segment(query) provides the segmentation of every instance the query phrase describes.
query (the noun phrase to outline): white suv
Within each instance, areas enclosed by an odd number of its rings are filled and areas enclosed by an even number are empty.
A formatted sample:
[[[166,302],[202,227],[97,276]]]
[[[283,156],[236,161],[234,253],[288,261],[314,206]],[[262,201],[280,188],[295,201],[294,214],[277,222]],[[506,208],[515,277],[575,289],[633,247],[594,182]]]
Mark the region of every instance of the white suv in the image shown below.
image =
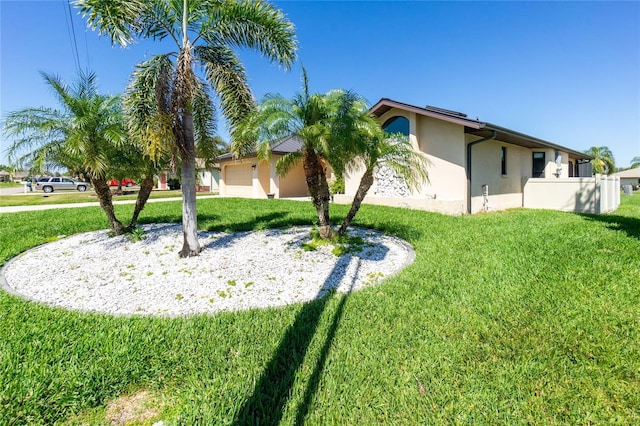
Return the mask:
[[[90,184],[85,182],[79,182],[67,177],[43,177],[39,178],[36,184],[36,189],[41,189],[46,193],[50,193],[56,190],[77,190],[81,192],[86,191]]]

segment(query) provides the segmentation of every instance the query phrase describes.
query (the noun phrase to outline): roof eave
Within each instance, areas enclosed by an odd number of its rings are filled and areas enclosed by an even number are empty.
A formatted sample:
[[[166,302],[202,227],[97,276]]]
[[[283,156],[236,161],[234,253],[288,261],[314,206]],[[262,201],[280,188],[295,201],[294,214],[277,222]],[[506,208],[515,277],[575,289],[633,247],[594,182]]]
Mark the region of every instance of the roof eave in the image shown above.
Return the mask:
[[[533,147],[546,148],[551,148],[555,150],[567,152],[570,155],[579,159],[591,160],[594,158],[587,154],[538,138],[490,123],[486,123],[485,129],[490,130],[494,130],[499,134],[507,135],[512,138],[519,139],[524,141],[528,144],[521,146],[533,145]],[[498,135],[497,139],[500,139]]]
[[[396,101],[387,98],[383,98],[370,108],[370,112],[376,116],[379,117],[391,109],[395,108],[411,112],[425,116],[468,127],[475,129],[481,129],[484,127],[485,123],[479,121],[437,112]]]

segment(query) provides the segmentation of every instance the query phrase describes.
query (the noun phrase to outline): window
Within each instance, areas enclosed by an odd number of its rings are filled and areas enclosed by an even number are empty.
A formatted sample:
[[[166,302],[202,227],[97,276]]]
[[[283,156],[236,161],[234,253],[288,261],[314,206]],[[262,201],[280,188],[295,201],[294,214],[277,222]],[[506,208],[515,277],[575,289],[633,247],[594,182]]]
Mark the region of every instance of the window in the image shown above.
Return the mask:
[[[545,152],[533,152],[532,163],[532,178],[540,178],[544,177],[544,170],[546,165],[545,156]]]
[[[385,122],[382,127],[386,132],[391,133],[400,133],[406,136],[409,136],[409,121],[404,117],[398,116],[394,116]]]
[[[501,153],[500,151],[501,159],[501,172],[502,176],[506,176],[507,174],[507,162],[506,151],[506,147],[501,147]]]

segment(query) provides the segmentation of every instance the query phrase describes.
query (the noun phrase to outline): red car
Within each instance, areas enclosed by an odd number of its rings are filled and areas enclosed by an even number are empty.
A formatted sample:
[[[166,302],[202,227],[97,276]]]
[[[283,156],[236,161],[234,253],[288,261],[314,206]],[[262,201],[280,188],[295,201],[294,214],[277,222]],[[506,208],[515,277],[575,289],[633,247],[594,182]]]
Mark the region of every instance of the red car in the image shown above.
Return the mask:
[[[136,185],[136,182],[132,179],[131,179],[126,178],[121,181],[122,186],[129,187]],[[112,179],[109,182],[109,186],[118,186],[118,180]]]

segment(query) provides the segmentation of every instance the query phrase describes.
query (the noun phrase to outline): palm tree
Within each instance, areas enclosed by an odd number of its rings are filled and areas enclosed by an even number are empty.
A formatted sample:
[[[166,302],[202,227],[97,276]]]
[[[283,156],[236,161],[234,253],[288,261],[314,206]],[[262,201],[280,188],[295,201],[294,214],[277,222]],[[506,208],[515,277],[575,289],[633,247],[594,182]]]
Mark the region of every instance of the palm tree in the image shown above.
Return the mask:
[[[402,177],[409,188],[418,188],[420,184],[428,180],[427,168],[428,160],[414,149],[407,137],[401,134],[394,135],[386,134],[382,129],[378,121],[373,117],[368,118],[376,123],[369,125],[367,134],[354,134],[352,140],[352,146],[357,146],[360,151],[346,166],[353,171],[360,170],[364,167],[364,171],[350,209],[338,231],[338,235],[342,236],[345,232],[358,211],[364,198],[373,183],[375,170],[382,167],[391,169],[397,176]]]
[[[640,167],[640,156],[635,156],[631,161],[631,168],[635,168]]]
[[[175,0],[77,0],[75,3],[92,28],[109,35],[112,42],[125,46],[138,38],[169,39],[175,43],[177,51],[155,56],[139,65],[127,90],[125,103],[132,133],[147,142],[149,154],[153,156],[169,153],[180,160],[183,204],[182,215],[184,243],[180,253],[182,257],[196,255],[201,249],[197,236],[195,160],[195,145],[211,141],[215,127],[214,115],[215,111],[210,94],[214,93],[218,96],[222,112],[233,128],[240,119],[255,107],[243,66],[232,48],[247,47],[256,50],[269,59],[288,68],[294,59],[296,47],[293,26],[278,9],[263,1]],[[194,64],[202,65],[205,79],[199,78],[194,71]]]
[[[331,224],[329,212],[330,193],[327,178],[327,168],[330,164],[339,175],[343,169],[347,145],[338,143],[343,133],[353,125],[349,112],[359,99],[348,92],[336,90],[323,94],[309,93],[307,74],[303,68],[303,92],[288,100],[278,94],[268,94],[255,111],[247,117],[241,125],[237,126],[233,134],[232,151],[239,157],[246,155],[257,145],[257,152],[260,159],[269,159],[272,145],[290,137],[298,139],[302,145],[299,151],[283,155],[276,163],[276,171],[279,176],[285,176],[293,167],[302,162],[306,183],[318,216],[319,226],[319,233],[322,238],[331,238],[334,234]]]
[[[591,162],[593,166],[593,172],[596,174],[610,174],[616,171],[614,158],[612,152],[608,147],[604,146],[598,147],[594,146],[585,151],[586,154],[592,156],[593,158]]]
[[[110,158],[116,155],[117,150],[127,143],[127,135],[121,111],[120,97],[99,95],[96,84],[97,78],[94,73],[81,73],[76,84],[72,86],[66,85],[60,77],[41,72],[45,82],[53,89],[63,109],[45,108],[29,108],[9,113],[4,123],[4,134],[15,138],[8,150],[10,160],[21,165],[29,164],[33,173],[38,173],[46,169],[48,165],[61,166],[84,176],[89,179],[99,199],[101,207],[106,214],[112,231],[117,234],[121,234],[126,230],[114,213],[110,189],[106,180]]]

